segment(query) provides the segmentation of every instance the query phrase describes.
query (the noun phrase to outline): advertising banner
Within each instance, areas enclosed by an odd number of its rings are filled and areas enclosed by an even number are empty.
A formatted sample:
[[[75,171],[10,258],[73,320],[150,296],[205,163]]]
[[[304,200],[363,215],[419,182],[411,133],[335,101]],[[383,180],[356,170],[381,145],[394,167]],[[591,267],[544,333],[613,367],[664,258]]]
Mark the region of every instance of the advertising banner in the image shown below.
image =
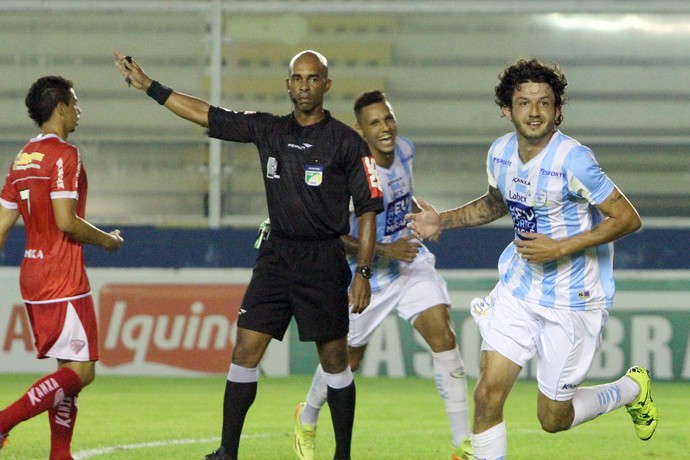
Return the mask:
[[[89,273],[99,324],[100,359],[98,369],[100,374],[189,376],[227,373],[235,336],[237,314],[252,271],[245,269],[90,269]],[[690,380],[690,283],[685,279],[674,281],[655,275],[655,279],[619,280],[615,303],[602,339],[600,352],[589,374],[592,379],[610,380],[621,376],[631,364],[646,366],[658,380]],[[425,343],[410,325],[392,315],[381,326],[372,338],[360,371],[361,375],[398,377],[411,376],[432,377],[432,362]],[[2,268],[0,272],[0,373],[45,372],[55,368],[54,359],[36,360],[31,329],[18,289],[18,269]],[[449,281],[452,303],[451,315],[469,377],[477,377],[480,336],[467,307],[473,297],[486,295],[494,284],[490,273],[454,272],[442,273]],[[312,373],[317,363],[315,344],[299,342],[294,321],[282,342],[272,341],[260,366],[261,374],[269,376]],[[533,361],[523,370],[523,377],[533,377],[536,371]]]

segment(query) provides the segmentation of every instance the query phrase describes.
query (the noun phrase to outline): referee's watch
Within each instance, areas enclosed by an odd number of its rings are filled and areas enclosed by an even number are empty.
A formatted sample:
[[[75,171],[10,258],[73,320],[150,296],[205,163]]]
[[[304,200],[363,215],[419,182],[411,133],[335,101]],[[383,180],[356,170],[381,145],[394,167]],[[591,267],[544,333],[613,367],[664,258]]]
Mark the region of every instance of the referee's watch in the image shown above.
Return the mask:
[[[355,273],[357,273],[361,275],[366,279],[371,279],[373,275],[373,272],[370,266],[365,265],[363,266],[358,266],[355,271]]]

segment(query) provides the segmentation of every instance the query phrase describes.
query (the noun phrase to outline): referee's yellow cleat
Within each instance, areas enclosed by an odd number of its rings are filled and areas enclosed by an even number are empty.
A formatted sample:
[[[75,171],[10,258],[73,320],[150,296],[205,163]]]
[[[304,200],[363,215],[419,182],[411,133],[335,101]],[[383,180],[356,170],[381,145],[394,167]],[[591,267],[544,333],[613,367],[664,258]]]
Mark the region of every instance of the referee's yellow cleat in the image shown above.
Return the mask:
[[[473,458],[471,442],[470,438],[465,438],[458,447],[454,449],[452,455],[451,460],[472,460]]]
[[[640,387],[640,393],[636,400],[625,407],[632,418],[637,436],[642,440],[649,440],[653,435],[658,423],[658,411],[651,395],[651,380],[648,370],[639,366],[633,366],[627,371],[626,375],[635,381]]]
[[[299,403],[296,408],[294,416],[294,426],[293,449],[299,460],[314,460],[316,429],[316,425],[304,424],[300,423],[300,415],[306,403]]]

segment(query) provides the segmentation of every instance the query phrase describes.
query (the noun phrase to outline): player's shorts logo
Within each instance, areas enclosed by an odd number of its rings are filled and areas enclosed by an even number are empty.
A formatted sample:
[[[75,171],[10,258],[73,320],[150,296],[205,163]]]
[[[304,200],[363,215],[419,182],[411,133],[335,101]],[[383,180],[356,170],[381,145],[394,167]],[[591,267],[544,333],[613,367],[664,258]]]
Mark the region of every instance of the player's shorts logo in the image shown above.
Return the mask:
[[[490,296],[487,296],[483,298],[475,298],[471,301],[470,305],[471,309],[471,313],[479,317],[483,317],[487,315],[493,306],[494,299]]]
[[[73,339],[70,342],[70,347],[72,351],[76,354],[79,354],[86,344],[85,340]]]

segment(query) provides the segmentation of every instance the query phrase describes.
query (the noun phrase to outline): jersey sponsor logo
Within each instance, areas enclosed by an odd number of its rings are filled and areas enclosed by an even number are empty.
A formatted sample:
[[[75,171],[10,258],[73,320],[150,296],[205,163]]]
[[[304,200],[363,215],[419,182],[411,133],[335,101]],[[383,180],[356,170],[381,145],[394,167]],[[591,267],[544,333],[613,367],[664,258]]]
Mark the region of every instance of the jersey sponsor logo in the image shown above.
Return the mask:
[[[580,300],[585,300],[590,298],[591,296],[590,292],[589,290],[585,290],[577,293],[577,298]]]
[[[297,144],[289,143],[287,145],[288,147],[297,149],[301,150],[305,150],[310,148],[314,146],[313,145],[308,143]]]
[[[411,208],[411,196],[408,194],[400,197],[389,203],[386,210],[385,221],[384,235],[390,235],[406,227],[407,223],[405,217],[406,214],[410,212]]]
[[[510,200],[519,202],[523,204],[527,202],[527,196],[523,195],[516,191],[510,191],[509,189],[509,197],[508,197]]]
[[[562,172],[558,171],[551,171],[540,168],[539,174],[543,176],[552,177],[562,178],[566,178],[566,174]]]
[[[503,159],[498,157],[493,157],[493,159],[494,163],[505,166],[511,166],[512,162],[508,160]]]
[[[24,257],[26,258],[33,259],[44,259],[44,255],[41,249],[25,249],[25,253]]]
[[[59,402],[54,413],[53,419],[57,425],[59,425],[69,429],[72,425],[71,407],[73,402],[73,397],[64,397]]]
[[[33,162],[41,162],[44,157],[44,154],[37,152],[28,153],[26,152],[22,152],[18,154],[13,163],[13,170],[24,170],[33,168],[34,169],[40,169],[41,165]]]
[[[99,338],[100,361],[103,365],[114,368],[129,364],[134,366],[161,365],[200,372],[227,372],[227,363],[232,351],[239,307],[246,290],[246,285],[232,285],[216,284],[198,285],[125,284],[121,285],[106,285],[100,290],[98,316],[102,333]]]
[[[267,161],[267,178],[272,179],[278,179],[280,178],[279,169],[279,165],[277,159],[273,157],[269,157]]]
[[[63,189],[64,189],[64,163],[62,159],[63,158],[59,158],[56,163],[57,169],[57,177],[56,184],[58,188]]]
[[[316,164],[309,164],[305,166],[305,183],[310,186],[315,187],[321,185],[323,180],[323,166]]]
[[[370,190],[370,194],[372,198],[382,198],[383,196],[382,188],[380,182],[376,168],[375,160],[370,156],[362,157],[362,161],[364,165],[367,177]]]
[[[527,206],[520,202],[509,200],[507,200],[507,205],[512,217],[514,228],[517,234],[524,233],[537,233],[537,225],[536,214],[532,206]]]
[[[523,178],[517,177],[513,177],[512,182],[514,183],[521,184],[526,186],[530,186],[531,184],[529,180]]]
[[[61,389],[60,385],[55,379],[51,377],[30,388],[26,393],[29,398],[31,405],[34,406],[42,401],[43,398],[53,392]]]

